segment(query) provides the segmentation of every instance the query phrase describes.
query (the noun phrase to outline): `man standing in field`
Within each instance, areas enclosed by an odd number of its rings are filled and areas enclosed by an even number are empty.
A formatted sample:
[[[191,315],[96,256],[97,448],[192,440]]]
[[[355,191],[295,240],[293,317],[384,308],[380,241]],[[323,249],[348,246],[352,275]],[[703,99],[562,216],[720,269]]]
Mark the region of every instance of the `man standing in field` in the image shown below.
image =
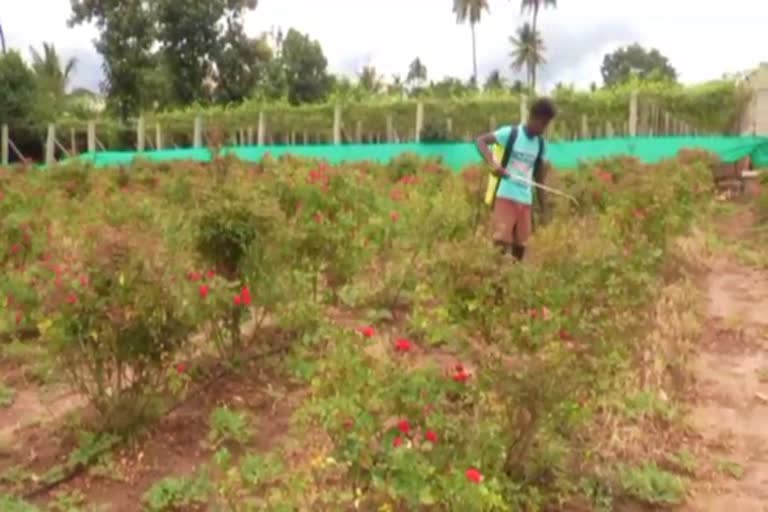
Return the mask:
[[[484,158],[492,168],[497,182],[493,202],[493,210],[492,219],[494,243],[506,253],[512,254],[518,261],[523,259],[525,252],[525,245],[532,229],[532,206],[534,194],[534,184],[543,184],[546,172],[545,151],[543,136],[550,122],[556,115],[556,110],[551,100],[542,98],[538,100],[531,106],[527,123],[516,126],[503,126],[495,131],[481,135],[477,140],[477,146]],[[495,158],[491,148],[495,143],[505,148],[500,162]],[[537,190],[536,194],[538,205],[543,206],[543,190]]]

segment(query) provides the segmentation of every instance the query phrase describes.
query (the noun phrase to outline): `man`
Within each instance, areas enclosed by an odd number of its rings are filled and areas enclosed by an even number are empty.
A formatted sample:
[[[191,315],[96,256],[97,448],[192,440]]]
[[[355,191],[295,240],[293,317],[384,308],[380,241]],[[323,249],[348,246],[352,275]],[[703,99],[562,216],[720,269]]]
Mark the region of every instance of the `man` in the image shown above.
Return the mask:
[[[516,126],[504,126],[495,131],[481,135],[477,140],[477,146],[484,158],[493,169],[493,174],[499,178],[494,201],[492,219],[494,243],[506,253],[512,254],[519,262],[523,259],[525,252],[525,245],[532,229],[533,183],[543,184],[546,170],[544,159],[545,151],[543,136],[549,124],[556,115],[556,110],[552,101],[548,99],[539,99],[531,106],[527,123]],[[495,160],[491,148],[496,143],[505,148],[502,162]],[[544,206],[542,191],[537,190],[536,195],[539,206]]]

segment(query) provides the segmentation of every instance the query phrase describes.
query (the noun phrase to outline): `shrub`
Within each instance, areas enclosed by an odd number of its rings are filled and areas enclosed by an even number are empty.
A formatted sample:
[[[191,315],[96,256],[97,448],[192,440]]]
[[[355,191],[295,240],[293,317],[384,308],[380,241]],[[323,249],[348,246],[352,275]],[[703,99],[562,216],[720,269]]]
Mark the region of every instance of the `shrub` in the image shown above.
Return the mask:
[[[139,235],[108,229],[92,231],[95,242],[84,254],[82,264],[91,277],[88,281],[77,281],[51,291],[51,299],[47,306],[49,317],[43,324],[55,355],[61,361],[61,367],[71,384],[88,397],[109,428],[121,429],[130,427],[153,412],[152,407],[166,390],[166,369],[192,333],[195,325],[183,298],[178,296],[173,283],[171,259],[143,241]]]

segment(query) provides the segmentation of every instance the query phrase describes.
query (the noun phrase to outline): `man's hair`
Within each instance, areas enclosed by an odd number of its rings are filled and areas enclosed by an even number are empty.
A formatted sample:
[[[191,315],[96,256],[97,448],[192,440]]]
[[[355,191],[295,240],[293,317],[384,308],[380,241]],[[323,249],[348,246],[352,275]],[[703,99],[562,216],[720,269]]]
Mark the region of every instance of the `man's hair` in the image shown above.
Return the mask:
[[[552,120],[557,114],[553,101],[547,98],[540,98],[533,103],[530,109],[530,117],[547,120]]]

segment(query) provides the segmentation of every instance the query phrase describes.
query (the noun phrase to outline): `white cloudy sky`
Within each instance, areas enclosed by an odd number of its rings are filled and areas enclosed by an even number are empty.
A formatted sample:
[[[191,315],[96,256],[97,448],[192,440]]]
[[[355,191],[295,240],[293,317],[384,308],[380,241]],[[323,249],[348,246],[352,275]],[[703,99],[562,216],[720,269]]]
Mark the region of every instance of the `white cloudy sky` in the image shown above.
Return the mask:
[[[560,81],[585,86],[600,79],[599,70],[603,55],[620,45],[636,42],[657,48],[669,58],[685,82],[696,82],[720,77],[724,72],[740,72],[768,60],[765,25],[768,15],[768,0],[731,0],[726,3],[715,0],[560,0],[558,10],[543,12],[541,25],[547,48],[548,64],[542,72],[544,81],[550,84]],[[366,64],[374,64],[380,73],[405,75],[409,62],[417,55],[426,63],[431,79],[448,75],[466,78],[471,74],[471,41],[469,27],[456,25],[451,9],[452,0],[389,0],[385,2],[369,0],[259,0],[260,6],[248,16],[247,30],[254,35],[274,27],[294,27],[321,41],[333,71],[352,73]],[[96,33],[92,27],[67,28],[70,0],[0,0],[0,22],[5,30],[8,45],[23,50],[46,41],[53,42],[64,55],[77,57],[80,63],[73,85],[97,88],[100,78],[100,62],[91,43]],[[485,16],[478,28],[478,57],[481,77],[498,68],[510,77],[508,38],[522,22],[518,0],[490,0],[491,12]]]

